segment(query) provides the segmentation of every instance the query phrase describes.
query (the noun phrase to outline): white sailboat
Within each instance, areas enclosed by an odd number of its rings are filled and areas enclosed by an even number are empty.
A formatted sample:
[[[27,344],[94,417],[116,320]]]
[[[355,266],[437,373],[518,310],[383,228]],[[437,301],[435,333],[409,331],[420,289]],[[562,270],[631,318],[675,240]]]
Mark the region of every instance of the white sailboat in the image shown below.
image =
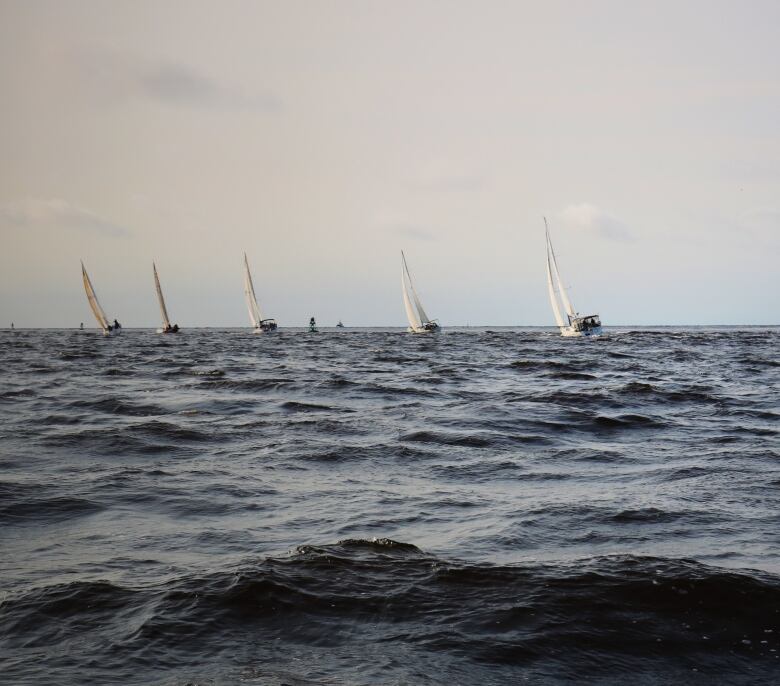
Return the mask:
[[[569,337],[595,336],[602,333],[601,323],[598,314],[582,316],[575,311],[563,285],[558,268],[557,262],[550,238],[546,218],[544,218],[547,255],[547,276],[548,292],[556,323],[560,330],[562,336]],[[567,318],[564,321],[559,304],[559,299]]]
[[[121,326],[115,318],[113,325],[109,323],[104,311],[99,302],[83,263],[81,262],[83,281],[88,301],[95,317],[104,335],[119,335],[121,331]]]
[[[277,324],[275,320],[270,318],[263,319],[256,297],[246,254],[244,253],[245,272],[244,289],[248,310],[254,333],[264,333],[276,330]]]
[[[409,324],[407,331],[410,333],[432,333],[437,331],[441,328],[438,323],[428,317],[422,305],[413,285],[403,251],[402,252],[402,289],[404,304]]]
[[[180,330],[178,324],[171,325],[167,310],[161,289],[160,283],[155,263],[153,261],[153,270],[155,285],[162,317],[162,328],[157,329],[157,333],[161,333],[165,334],[172,333],[179,333]]]

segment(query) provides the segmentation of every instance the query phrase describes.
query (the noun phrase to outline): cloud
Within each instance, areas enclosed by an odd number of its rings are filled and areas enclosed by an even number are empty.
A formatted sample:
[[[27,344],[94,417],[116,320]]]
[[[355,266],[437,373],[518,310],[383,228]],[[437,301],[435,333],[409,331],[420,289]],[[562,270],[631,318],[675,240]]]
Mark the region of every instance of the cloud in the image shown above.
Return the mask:
[[[82,231],[117,238],[127,237],[131,233],[129,229],[108,220],[89,210],[71,204],[61,199],[31,199],[0,204],[0,224],[10,227],[23,228],[52,228],[75,231]]]
[[[622,222],[610,214],[594,205],[587,203],[572,205],[557,214],[558,220],[572,229],[591,232],[616,241],[634,241],[635,237],[628,227]]]
[[[375,218],[374,223],[386,232],[400,236],[417,240],[431,241],[435,241],[436,237],[433,233],[398,213],[390,212],[380,212]]]
[[[410,225],[398,225],[393,227],[388,227],[390,231],[398,235],[418,240],[432,241],[436,240],[435,236],[429,231],[418,226]]]
[[[118,102],[134,99],[141,99],[179,107],[192,107],[206,109],[260,111],[273,112],[280,108],[279,100],[266,93],[251,93],[208,75],[189,65],[173,62],[148,60],[134,55],[99,49],[81,50],[76,55],[75,62],[80,79],[92,94],[108,102]]]

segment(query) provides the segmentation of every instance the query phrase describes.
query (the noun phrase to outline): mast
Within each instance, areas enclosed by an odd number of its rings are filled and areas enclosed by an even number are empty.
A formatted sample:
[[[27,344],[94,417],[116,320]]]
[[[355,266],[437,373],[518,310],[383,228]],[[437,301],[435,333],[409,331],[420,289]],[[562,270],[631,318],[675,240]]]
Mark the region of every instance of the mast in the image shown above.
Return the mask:
[[[251,275],[246,254],[244,252],[245,272],[244,289],[250,320],[254,328],[259,328],[262,318],[256,298]]]
[[[89,304],[98,323],[104,331],[108,331],[109,324],[105,314],[97,299],[96,294],[83,264],[83,262],[81,262],[83,281]]]
[[[163,296],[155,263],[153,261],[153,270],[156,289],[163,322],[163,328],[167,328],[170,327],[170,322]]]

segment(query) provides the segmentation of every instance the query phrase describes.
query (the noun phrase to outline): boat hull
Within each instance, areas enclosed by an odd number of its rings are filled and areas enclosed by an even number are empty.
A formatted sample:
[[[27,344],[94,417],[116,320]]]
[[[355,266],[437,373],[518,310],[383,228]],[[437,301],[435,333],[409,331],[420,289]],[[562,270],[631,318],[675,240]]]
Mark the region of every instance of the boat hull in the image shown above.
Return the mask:
[[[253,333],[268,333],[277,330],[277,324],[275,320],[271,318],[267,318],[262,320],[254,326]]]
[[[590,337],[602,335],[602,327],[595,327],[585,331],[580,330],[580,331],[574,329],[570,327],[561,327],[561,335],[564,337]]]

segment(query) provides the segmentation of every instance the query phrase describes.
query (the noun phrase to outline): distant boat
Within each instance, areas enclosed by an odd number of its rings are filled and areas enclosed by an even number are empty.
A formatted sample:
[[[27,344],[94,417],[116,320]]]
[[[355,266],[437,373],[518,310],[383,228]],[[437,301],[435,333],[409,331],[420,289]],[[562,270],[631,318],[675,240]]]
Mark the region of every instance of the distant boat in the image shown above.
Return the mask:
[[[340,319],[336,326],[338,328],[345,328],[345,326]]]
[[[264,333],[273,331],[277,329],[277,324],[275,319],[269,318],[263,319],[256,297],[246,254],[244,253],[245,270],[244,291],[251,323],[255,333]]]
[[[155,285],[163,323],[162,328],[157,329],[157,333],[161,333],[165,334],[172,333],[178,333],[180,330],[178,324],[171,325],[162,293],[158,275],[155,264],[153,262],[153,270]]]
[[[82,273],[84,285],[89,304],[98,323],[102,330],[105,336],[121,334],[121,327],[115,318],[113,325],[109,323],[104,311],[99,302],[88,275],[82,261]]]
[[[598,314],[582,316],[575,311],[571,302],[567,295],[560,276],[554,251],[551,242],[546,218],[544,218],[547,255],[547,273],[548,293],[556,322],[562,336],[569,337],[579,337],[600,335],[602,331],[600,319]],[[559,304],[559,299],[566,314],[568,323],[564,321]]]
[[[318,332],[316,322],[314,317],[311,317],[310,320],[309,325],[309,329],[308,327],[309,332],[315,333]]]
[[[430,319],[427,315],[414,288],[403,251],[402,252],[402,288],[404,304],[409,324],[407,331],[410,333],[432,333],[437,331],[441,328],[436,321]]]

